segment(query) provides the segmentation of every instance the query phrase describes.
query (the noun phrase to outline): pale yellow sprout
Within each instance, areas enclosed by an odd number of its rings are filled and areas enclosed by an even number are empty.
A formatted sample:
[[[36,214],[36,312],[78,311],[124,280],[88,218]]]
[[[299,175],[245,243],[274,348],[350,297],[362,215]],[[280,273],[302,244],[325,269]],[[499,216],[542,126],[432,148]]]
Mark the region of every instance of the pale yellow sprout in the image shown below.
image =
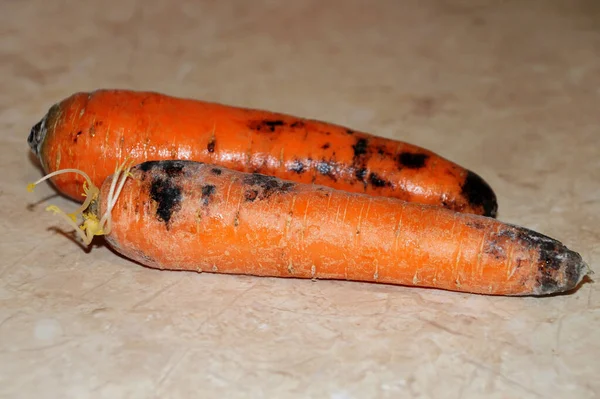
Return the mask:
[[[106,210],[100,220],[96,213],[88,210],[91,204],[98,201],[100,193],[100,189],[93,184],[89,176],[84,172],[78,169],[64,169],[53,172],[32,183],[27,186],[28,191],[32,192],[37,185],[50,178],[59,174],[68,173],[77,173],[83,176],[85,180],[83,184],[83,194],[86,198],[80,207],[72,213],[66,213],[57,206],[53,205],[48,206],[46,210],[54,213],[62,218],[68,224],[73,227],[85,245],[89,245],[95,236],[109,234],[112,228],[112,223],[111,212],[115,205],[125,183],[127,178],[131,176],[130,171],[133,164],[127,160],[121,165],[117,166],[113,175],[111,184],[107,198]],[[82,215],[83,221],[78,226],[77,221],[77,215]]]

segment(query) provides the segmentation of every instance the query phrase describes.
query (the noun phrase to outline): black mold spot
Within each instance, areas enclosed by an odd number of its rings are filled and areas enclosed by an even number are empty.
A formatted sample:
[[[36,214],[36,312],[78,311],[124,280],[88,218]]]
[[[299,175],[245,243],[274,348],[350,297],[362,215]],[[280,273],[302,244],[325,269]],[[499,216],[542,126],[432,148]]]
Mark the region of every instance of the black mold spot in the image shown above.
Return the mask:
[[[367,173],[367,169],[365,168],[360,168],[355,171],[355,177],[360,180],[363,181],[364,181],[365,178]]]
[[[277,127],[284,126],[286,123],[282,120],[261,120],[259,121],[254,121],[250,122],[248,126],[252,129],[254,130],[261,131],[273,132],[275,131]]]
[[[216,191],[216,187],[213,185],[206,185],[202,187],[201,192],[202,204],[205,206],[209,205],[212,196]]]
[[[174,160],[164,160],[160,161],[148,161],[140,163],[137,167],[142,171],[146,172],[157,169],[163,171],[170,177],[174,177],[182,174],[186,163],[186,161]],[[200,162],[194,162],[198,164],[203,164]]]
[[[350,129],[346,129],[346,134],[351,135],[352,135],[356,132]]]
[[[353,146],[354,155],[353,162],[353,167],[355,171],[355,177],[363,183],[365,190],[368,184],[365,179],[367,175],[367,162],[369,154],[368,153],[368,139],[364,138],[359,138]]]
[[[76,144],[78,140],[78,137],[83,133],[81,130],[77,132],[73,140]]]
[[[412,153],[406,152],[402,152],[404,153],[399,154],[397,160],[399,168],[419,169],[425,166],[426,161],[429,157],[429,155],[425,154]]]
[[[300,121],[296,121],[289,125],[293,128],[303,128],[305,126],[304,122]]]
[[[214,138],[211,138],[207,145],[207,151],[210,153],[214,153],[216,141]]]
[[[498,241],[491,239],[487,241],[484,247],[484,252],[492,256],[496,259],[500,260],[501,259],[505,259],[506,255],[502,246],[498,245]]]
[[[180,175],[183,173],[183,169],[185,165],[180,161],[166,161],[162,164],[164,172],[170,177],[175,177]]]
[[[302,174],[305,170],[305,166],[301,161],[297,160],[294,160],[288,168],[289,170],[299,174]]]
[[[159,220],[164,221],[168,229],[168,225],[173,213],[180,209],[180,205],[182,197],[181,188],[175,184],[174,180],[169,178],[165,179],[158,177],[153,179],[151,186],[150,193],[151,199],[158,204],[156,212],[156,215]]]
[[[385,156],[387,153],[386,148],[383,146],[378,146],[377,149],[377,153],[381,156]]]
[[[485,229],[486,226],[482,223],[478,221],[470,221],[466,223],[467,225],[476,229],[481,230]]]
[[[256,199],[265,199],[276,193],[285,193],[290,191],[295,185],[295,183],[284,181],[272,176],[255,173],[248,175],[243,180],[244,184],[251,186],[258,187],[257,194],[255,198],[252,201]],[[251,196],[254,194],[248,194]]]
[[[369,176],[369,182],[375,187],[383,187],[388,186],[391,184],[389,182],[381,178],[375,173],[371,173]]]
[[[246,190],[244,194],[245,200],[247,202],[252,202],[257,198],[258,194],[258,190],[252,189],[248,190]]]
[[[28,137],[27,141],[32,151],[37,155],[38,155],[38,146],[40,142],[41,142],[43,138],[42,129],[42,125],[44,121],[43,119],[33,126]]]
[[[540,291],[543,293],[553,293],[559,291],[559,285],[557,279],[553,278],[551,274],[547,273],[543,271],[538,275],[537,281],[540,287]]]
[[[320,147],[323,149],[327,149],[330,148],[330,143],[326,143]]]
[[[212,168],[211,171],[214,175],[220,175],[222,174],[222,170],[218,168]]]
[[[357,140],[356,144],[353,145],[354,155],[355,159],[367,153],[368,141],[368,140],[364,138],[361,138]]]
[[[157,162],[155,161],[149,161],[141,163],[139,166],[138,166],[141,171],[146,172],[150,170],[154,165]]]
[[[483,216],[496,217],[498,205],[497,204],[496,195],[488,184],[479,176],[473,172],[469,171],[462,187],[462,194],[471,206],[483,208]]]

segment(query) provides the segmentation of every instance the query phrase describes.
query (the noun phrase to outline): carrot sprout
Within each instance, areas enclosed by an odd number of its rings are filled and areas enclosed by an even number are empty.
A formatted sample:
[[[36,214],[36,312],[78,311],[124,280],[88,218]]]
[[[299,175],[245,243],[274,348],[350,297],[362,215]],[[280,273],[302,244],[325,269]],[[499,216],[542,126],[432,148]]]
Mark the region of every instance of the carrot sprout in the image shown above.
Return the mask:
[[[106,210],[100,220],[97,214],[89,209],[91,204],[99,200],[100,193],[100,189],[94,185],[89,176],[84,172],[78,169],[63,169],[48,174],[37,181],[28,185],[27,188],[29,192],[33,192],[35,186],[54,176],[65,173],[76,173],[82,175],[85,180],[83,184],[83,196],[87,197],[78,209],[71,213],[66,213],[57,206],[53,205],[48,206],[45,210],[52,212],[56,215],[60,216],[66,223],[73,227],[85,245],[90,245],[94,236],[109,234],[112,227],[112,223],[111,212],[115,205],[127,178],[131,176],[130,171],[133,164],[127,160],[121,165],[117,166],[113,175],[111,184],[107,198],[107,203]],[[76,217],[81,214],[83,221],[78,226]]]

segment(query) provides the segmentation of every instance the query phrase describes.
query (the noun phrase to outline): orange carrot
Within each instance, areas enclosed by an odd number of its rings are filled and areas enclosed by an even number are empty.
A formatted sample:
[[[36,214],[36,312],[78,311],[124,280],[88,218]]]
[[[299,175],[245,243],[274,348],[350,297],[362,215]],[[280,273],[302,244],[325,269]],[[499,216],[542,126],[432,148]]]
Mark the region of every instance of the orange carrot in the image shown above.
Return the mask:
[[[441,207],[406,202],[398,199],[341,191],[327,187],[293,182],[255,173],[246,173],[192,161],[151,161],[123,170],[119,169],[98,188],[89,180],[86,201],[74,214],[67,215],[55,208],[78,232],[85,243],[89,245],[94,235],[103,235],[116,251],[146,266],[160,269],[202,271],[263,276],[353,280],[435,288],[473,293],[500,295],[545,295],[569,290],[578,285],[589,269],[579,254],[568,249],[562,243],[525,228],[506,224],[489,217],[453,212]],[[76,213],[83,213],[84,222],[80,227],[75,224]]]
[[[74,94],[51,108],[41,121],[32,128],[28,141],[47,173],[66,168],[77,168],[86,172],[97,187],[112,173],[114,165],[121,163],[126,155],[138,163],[149,160],[192,160],[215,164],[242,172],[257,172],[296,182],[319,184],[346,191],[398,198],[405,201],[442,206],[455,211],[495,217],[497,210],[496,196],[488,184],[478,175],[425,149],[406,143],[352,130],[338,125],[271,112],[235,107],[154,93],[119,90],[102,90],[94,92]],[[59,191],[80,202],[82,177],[61,174],[52,180]]]

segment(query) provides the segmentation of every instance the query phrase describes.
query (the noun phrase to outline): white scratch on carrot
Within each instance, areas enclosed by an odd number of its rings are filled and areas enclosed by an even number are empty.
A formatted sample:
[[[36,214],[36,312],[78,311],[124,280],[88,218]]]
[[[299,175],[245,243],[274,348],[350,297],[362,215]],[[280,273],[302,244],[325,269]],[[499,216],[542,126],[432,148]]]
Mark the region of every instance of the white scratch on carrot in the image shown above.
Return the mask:
[[[373,277],[374,280],[377,281],[379,277],[378,270],[378,262],[376,258],[374,261],[375,269],[375,271]]]
[[[307,201],[303,219],[302,227],[301,231],[300,242],[299,244],[300,248],[303,248],[305,235],[305,231],[307,227],[307,222],[309,207],[310,203],[310,199],[307,199]]]
[[[507,254],[507,263],[506,267],[507,271],[507,280],[509,280],[515,273],[518,265],[516,263],[513,267],[513,253],[514,247],[509,242],[509,248]]]
[[[345,222],[346,216],[347,215],[347,211],[350,199],[350,196],[347,196],[346,198],[346,202],[343,216],[342,221],[343,222]]]
[[[402,221],[404,210],[404,205],[401,205],[400,210],[398,214],[398,221],[395,228],[394,233],[394,238],[393,251],[396,252],[398,251],[398,245],[400,234],[402,227]]]

